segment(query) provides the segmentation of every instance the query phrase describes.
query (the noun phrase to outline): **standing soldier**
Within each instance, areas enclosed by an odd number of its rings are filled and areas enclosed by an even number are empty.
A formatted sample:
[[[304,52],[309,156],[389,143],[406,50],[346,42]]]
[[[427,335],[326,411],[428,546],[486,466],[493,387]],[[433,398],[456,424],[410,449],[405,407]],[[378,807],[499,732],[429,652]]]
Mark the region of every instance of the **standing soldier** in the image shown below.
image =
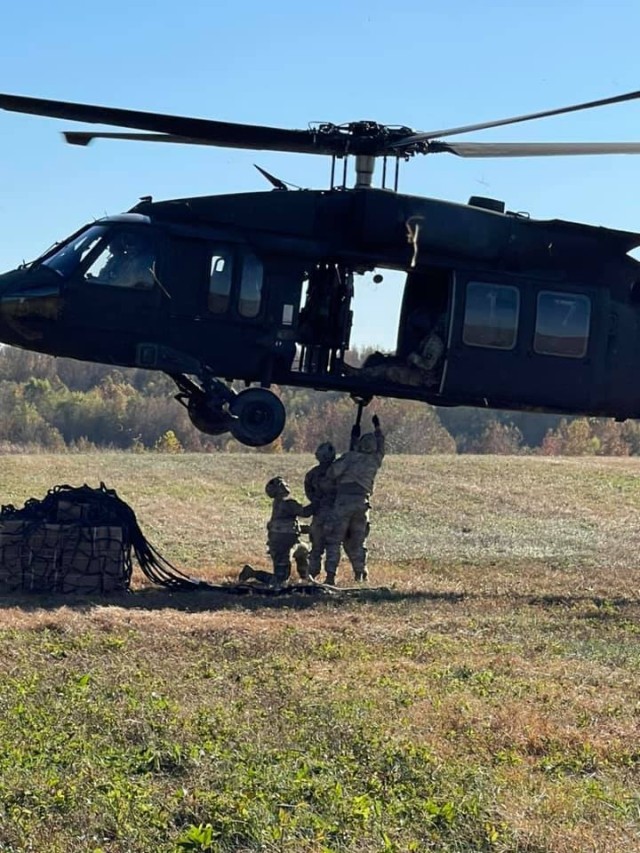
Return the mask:
[[[305,494],[310,504],[313,517],[309,529],[309,534],[311,541],[311,550],[309,556],[309,573],[312,578],[316,578],[320,574],[322,558],[326,548],[326,541],[327,527],[333,507],[336,491],[334,482],[328,476],[328,471],[336,456],[335,447],[329,442],[323,442],[316,449],[315,456],[319,464],[310,469],[305,476],[304,485]]]
[[[308,517],[311,513],[311,506],[303,507],[298,501],[290,497],[290,490],[283,477],[274,477],[268,481],[265,487],[266,495],[273,500],[271,516],[267,526],[267,544],[269,554],[273,562],[274,575],[245,566],[240,573],[239,582],[256,579],[264,583],[271,583],[278,586],[285,584],[289,578],[291,569],[291,556],[295,561],[298,574],[302,578],[308,577],[308,547],[299,541],[301,531],[298,516]]]
[[[374,432],[366,433],[352,443],[352,449],[336,460],[329,469],[328,477],[335,485],[336,495],[326,540],[325,583],[335,585],[336,573],[340,558],[342,544],[350,561],[357,581],[367,580],[368,574],[366,562],[367,557],[366,540],[370,530],[369,519],[370,499],[376,475],[381,465],[385,452],[385,442],[378,416],[374,415],[372,419]]]

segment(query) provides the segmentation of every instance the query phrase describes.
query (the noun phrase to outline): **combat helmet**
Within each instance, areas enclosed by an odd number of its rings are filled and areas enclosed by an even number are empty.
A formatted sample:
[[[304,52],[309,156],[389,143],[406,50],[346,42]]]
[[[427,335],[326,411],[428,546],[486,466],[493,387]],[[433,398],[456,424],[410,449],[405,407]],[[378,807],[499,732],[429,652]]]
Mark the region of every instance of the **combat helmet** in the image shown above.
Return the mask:
[[[318,462],[322,464],[329,464],[334,461],[336,454],[335,448],[331,442],[322,442],[317,448],[315,452],[315,456]]]
[[[287,483],[282,477],[278,476],[268,481],[265,487],[265,491],[268,497],[272,499],[284,497],[289,494],[290,491]]]
[[[376,436],[373,432],[369,432],[362,435],[359,440],[357,446],[358,452],[367,453],[373,453],[377,451],[378,443]]]

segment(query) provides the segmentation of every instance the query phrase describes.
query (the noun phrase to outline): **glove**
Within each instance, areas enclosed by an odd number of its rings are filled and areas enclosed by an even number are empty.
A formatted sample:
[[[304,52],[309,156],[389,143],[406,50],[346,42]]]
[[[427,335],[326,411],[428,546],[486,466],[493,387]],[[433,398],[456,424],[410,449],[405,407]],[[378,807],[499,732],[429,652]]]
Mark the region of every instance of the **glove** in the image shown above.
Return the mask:
[[[374,427],[376,430],[380,428],[380,421],[377,415],[373,415],[372,419],[372,423]]]

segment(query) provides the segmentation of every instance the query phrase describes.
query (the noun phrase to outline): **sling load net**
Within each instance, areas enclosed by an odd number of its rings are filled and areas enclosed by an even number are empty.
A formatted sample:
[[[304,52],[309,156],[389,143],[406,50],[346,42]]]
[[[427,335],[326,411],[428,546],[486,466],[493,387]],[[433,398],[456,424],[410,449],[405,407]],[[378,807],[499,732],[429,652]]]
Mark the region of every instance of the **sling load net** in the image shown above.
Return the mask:
[[[101,482],[99,487],[59,485],[52,488],[42,500],[30,498],[21,509],[9,504],[0,508],[0,589],[14,591],[94,594],[125,591],[130,587],[134,557],[144,575],[155,584],[174,589],[191,589],[203,586],[202,582],[187,576],[165,559],[144,536],[133,511],[114,491]]]

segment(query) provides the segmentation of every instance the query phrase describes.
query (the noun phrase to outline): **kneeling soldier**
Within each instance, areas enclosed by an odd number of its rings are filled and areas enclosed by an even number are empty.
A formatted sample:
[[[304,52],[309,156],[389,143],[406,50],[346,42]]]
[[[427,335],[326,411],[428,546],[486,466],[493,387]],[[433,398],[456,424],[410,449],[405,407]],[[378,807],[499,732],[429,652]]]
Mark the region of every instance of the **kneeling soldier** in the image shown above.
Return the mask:
[[[298,574],[302,578],[308,577],[308,547],[299,541],[301,531],[298,516],[306,517],[311,514],[311,506],[304,507],[296,500],[290,497],[289,487],[282,477],[274,477],[266,483],[265,492],[273,502],[271,516],[267,526],[267,543],[268,551],[273,563],[274,575],[245,566],[240,574],[240,583],[254,578],[264,583],[283,584],[289,579],[291,568],[291,556],[295,561]]]
[[[290,490],[283,477],[274,477],[266,484],[265,492],[273,501],[271,517],[267,525],[267,541],[268,551],[273,563],[276,584],[283,584],[289,579],[291,567],[291,555],[295,560],[299,577],[304,578],[308,577],[308,548],[300,542],[301,531],[298,518],[311,516],[311,506],[304,507],[296,500],[290,497]]]

